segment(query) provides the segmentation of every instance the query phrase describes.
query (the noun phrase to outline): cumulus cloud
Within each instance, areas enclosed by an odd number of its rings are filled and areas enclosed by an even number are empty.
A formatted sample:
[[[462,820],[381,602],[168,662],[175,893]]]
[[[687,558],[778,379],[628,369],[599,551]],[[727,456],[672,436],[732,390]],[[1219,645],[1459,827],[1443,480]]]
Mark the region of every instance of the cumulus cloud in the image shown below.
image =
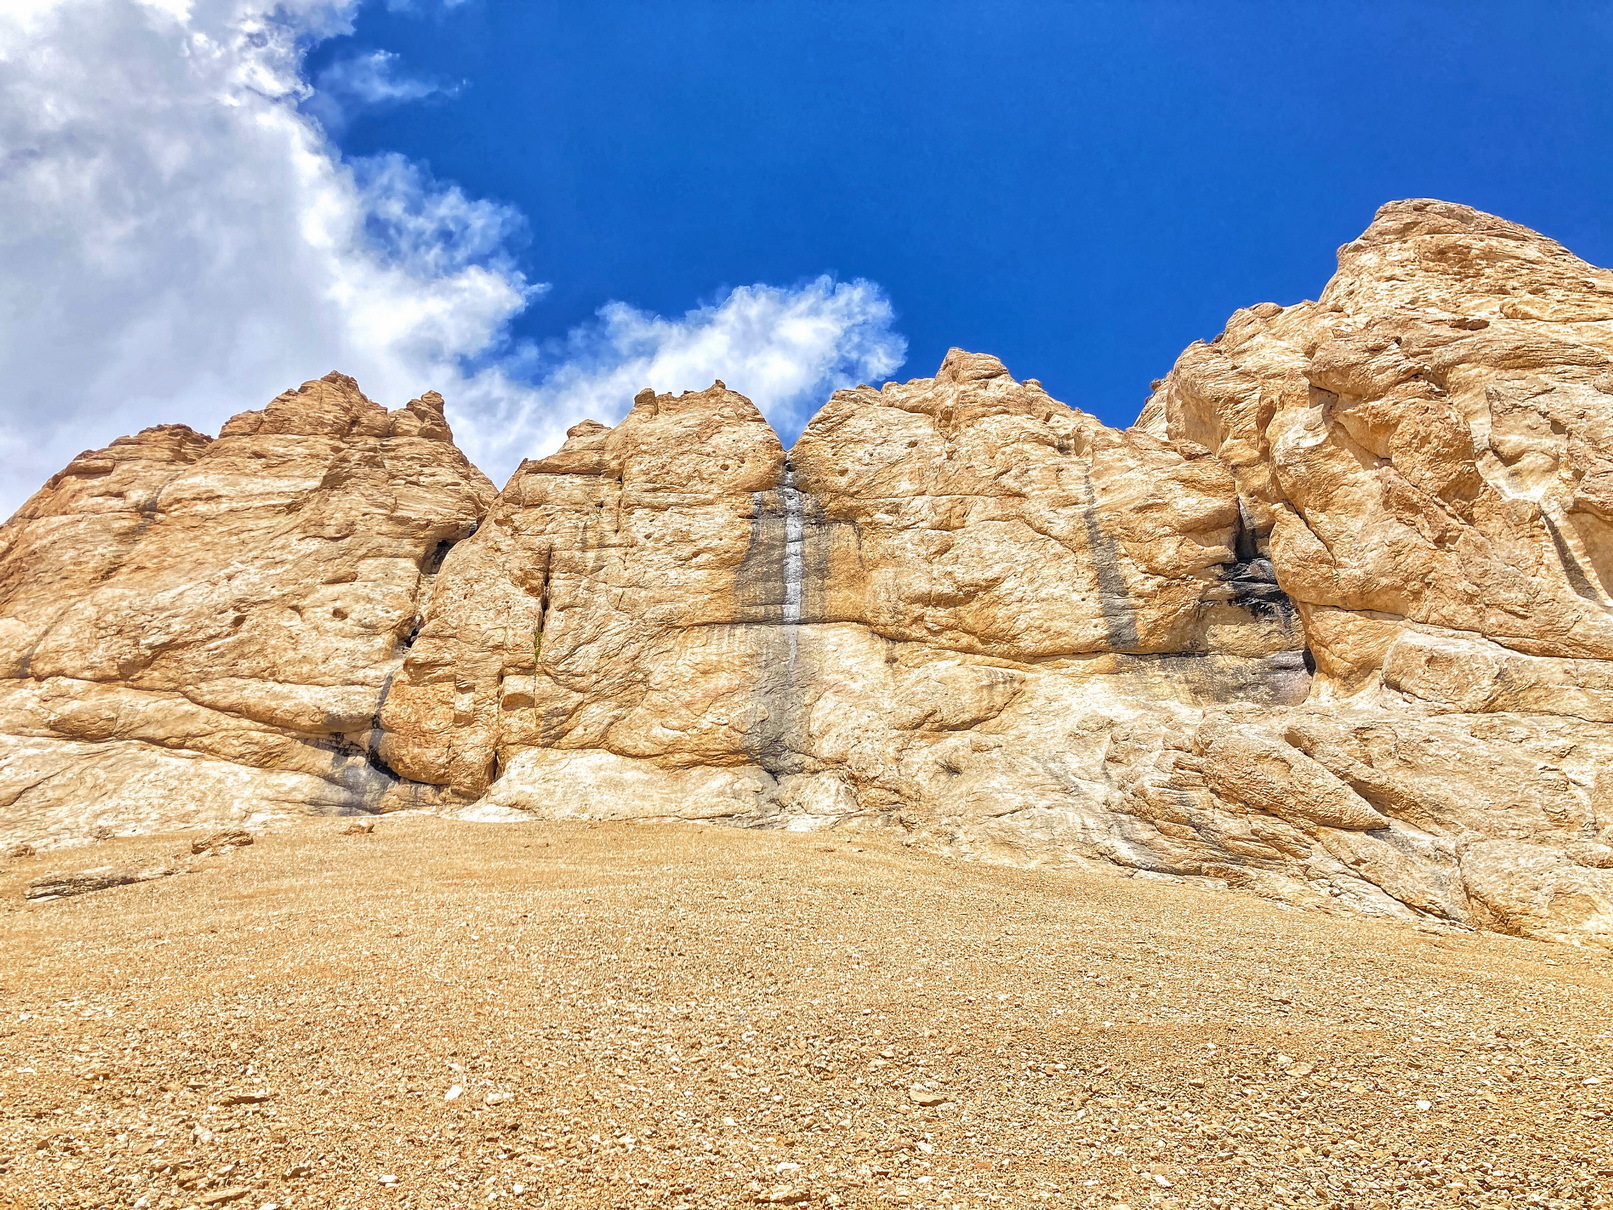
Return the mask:
[[[892,330],[893,312],[887,296],[865,279],[843,283],[824,276],[792,289],[760,285],[736,288],[724,300],[669,319],[616,302],[602,308],[596,324],[574,330],[544,358],[536,373],[538,406],[503,406],[495,399],[481,407],[471,441],[477,455],[491,465],[509,465],[525,451],[557,445],[568,426],[585,417],[613,423],[623,415],[634,393],[646,385],[662,392],[704,388],[717,379],[756,402],[783,436],[789,440],[830,393],[851,383],[882,380],[905,360],[905,341]]]
[[[543,453],[576,418],[616,419],[638,387],[698,389],[718,376],[747,391],[784,427],[835,386],[888,373],[903,357],[887,301],[871,284],[816,281],[795,289],[754,286],[670,320],[614,303],[590,326],[539,349],[512,345],[509,324],[541,294],[510,252],[525,222],[511,207],[471,197],[398,156],[346,163],[304,105],[314,93],[302,60],[308,47],[351,28],[354,0],[12,0],[0,15],[0,383],[0,516],[80,450],[155,422],[183,422],[211,432],[228,416],[333,367],[356,376],[371,396],[393,407],[429,388],[444,392],[463,445],[496,480],[522,456]],[[384,60],[373,79],[398,83],[394,62]]]

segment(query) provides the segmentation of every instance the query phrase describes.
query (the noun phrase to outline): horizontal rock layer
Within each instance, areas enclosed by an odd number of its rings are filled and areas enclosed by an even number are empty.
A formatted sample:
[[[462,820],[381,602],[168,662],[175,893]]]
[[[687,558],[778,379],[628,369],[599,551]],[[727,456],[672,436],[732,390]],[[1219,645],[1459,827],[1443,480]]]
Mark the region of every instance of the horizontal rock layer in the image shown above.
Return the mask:
[[[351,379],[332,374],[229,421],[215,440],[180,426],[161,426],[81,456],[48,482],[0,532],[0,836],[42,842],[97,834],[248,820],[277,812],[373,810],[396,779],[376,759],[375,715],[416,624],[419,598],[450,546],[471,533],[497,493],[453,445],[439,397],[430,394],[392,413],[365,399]]]
[[[788,452],[749,401],[722,386],[676,396],[644,391],[614,429],[586,421],[497,492],[458,454],[433,394],[389,414],[334,374],[231,421],[216,440],[170,425],[75,459],[0,532],[0,842],[59,843],[107,831],[235,822],[291,811],[368,812],[418,807],[474,818],[698,819],[767,827],[902,827],[920,842],[1014,862],[1102,861],[1154,876],[1211,879],[1303,904],[1438,918],[1544,938],[1613,945],[1613,278],[1536,233],[1458,205],[1410,200],[1383,208],[1317,301],[1240,310],[1217,339],[1187,349],[1128,431],[1108,428],[984,355],[952,351],[933,378],[837,392]]]

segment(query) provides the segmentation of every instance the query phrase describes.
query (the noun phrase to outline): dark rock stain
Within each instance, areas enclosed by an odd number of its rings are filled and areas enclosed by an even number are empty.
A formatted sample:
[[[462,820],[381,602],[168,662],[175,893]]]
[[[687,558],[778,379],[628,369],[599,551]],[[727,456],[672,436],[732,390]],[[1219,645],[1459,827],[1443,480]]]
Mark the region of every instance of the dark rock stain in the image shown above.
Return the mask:
[[[1105,624],[1110,650],[1120,652],[1136,648],[1138,641],[1135,611],[1120,564],[1121,554],[1118,544],[1103,530],[1089,469],[1082,467],[1082,482],[1086,497],[1082,517],[1096,578],[1100,608]]]

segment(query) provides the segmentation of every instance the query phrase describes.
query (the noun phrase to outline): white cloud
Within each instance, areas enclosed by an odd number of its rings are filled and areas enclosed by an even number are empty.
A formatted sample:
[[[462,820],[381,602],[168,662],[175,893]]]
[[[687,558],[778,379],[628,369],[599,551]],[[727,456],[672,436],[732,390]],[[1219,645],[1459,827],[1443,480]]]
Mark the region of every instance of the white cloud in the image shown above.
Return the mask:
[[[537,408],[521,403],[508,410],[491,401],[479,414],[468,444],[489,464],[511,465],[527,451],[556,445],[569,425],[587,417],[614,424],[625,412],[637,390],[649,385],[660,392],[702,389],[717,379],[756,402],[780,432],[790,438],[833,390],[856,382],[882,380],[905,360],[905,341],[892,331],[893,311],[880,288],[861,279],[845,284],[821,276],[795,289],[760,285],[736,288],[723,300],[670,320],[617,302],[602,308],[598,323],[575,330],[552,350],[537,376]]]
[[[378,49],[367,54],[351,56],[336,61],[320,72],[316,85],[320,91],[334,91],[349,95],[364,103],[377,104],[411,101],[450,91],[439,85],[415,78],[395,74],[402,57],[392,52]]]
[[[511,347],[508,325],[539,293],[507,251],[524,220],[511,208],[472,198],[397,156],[345,164],[302,105],[311,95],[301,56],[311,44],[350,28],[355,0],[10,0],[0,20],[0,430],[0,515],[9,510],[76,453],[148,424],[179,421],[212,432],[230,413],[261,405],[280,390],[333,368],[355,375],[371,396],[394,407],[426,389],[442,390],[466,449],[497,480],[522,456],[542,453],[583,414],[614,420],[637,388],[695,389],[719,377],[752,395],[784,429],[837,385],[890,373],[903,355],[884,296],[867,282],[748,287],[672,321],[612,303],[595,323],[543,351]],[[391,59],[375,64],[374,86],[404,88]]]
[[[451,97],[459,91],[458,86],[446,86],[400,73],[401,56],[383,49],[338,59],[320,71],[314,80],[314,93],[303,106],[330,131],[340,131],[355,109],[389,107],[436,97]]]

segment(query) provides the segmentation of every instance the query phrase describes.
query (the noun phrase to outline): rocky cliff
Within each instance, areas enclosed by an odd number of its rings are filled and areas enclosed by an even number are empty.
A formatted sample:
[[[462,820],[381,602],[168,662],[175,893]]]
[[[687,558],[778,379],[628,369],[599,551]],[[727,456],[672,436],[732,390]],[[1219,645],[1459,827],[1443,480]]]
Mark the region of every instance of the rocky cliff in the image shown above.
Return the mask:
[[[230,420],[215,440],[181,426],[160,426],[79,457],[48,482],[0,532],[0,841],[34,843],[310,810],[337,813],[375,808],[396,779],[377,759],[375,717],[417,623],[418,604],[450,545],[472,532],[497,493],[454,446],[435,394],[390,413],[365,398],[351,379],[331,375]]]
[[[95,834],[311,811],[433,810],[469,818],[681,818],[785,828],[897,827],[920,843],[1015,861],[1105,861],[1150,877],[1209,879],[1296,903],[1438,918],[1535,937],[1613,944],[1613,277],[1534,232],[1458,205],[1394,202],[1349,246],[1319,301],[1240,310],[1217,339],[1187,349],[1129,430],[1110,429],[984,355],[952,351],[934,378],[836,393],[787,452],[752,404],[722,386],[676,396],[642,392],[620,425],[579,424],[557,454],[524,463],[499,494],[455,450],[435,395],[389,414],[334,374],[231,421],[217,439],[163,426],[78,458],[0,530],[0,839],[47,845]]]

